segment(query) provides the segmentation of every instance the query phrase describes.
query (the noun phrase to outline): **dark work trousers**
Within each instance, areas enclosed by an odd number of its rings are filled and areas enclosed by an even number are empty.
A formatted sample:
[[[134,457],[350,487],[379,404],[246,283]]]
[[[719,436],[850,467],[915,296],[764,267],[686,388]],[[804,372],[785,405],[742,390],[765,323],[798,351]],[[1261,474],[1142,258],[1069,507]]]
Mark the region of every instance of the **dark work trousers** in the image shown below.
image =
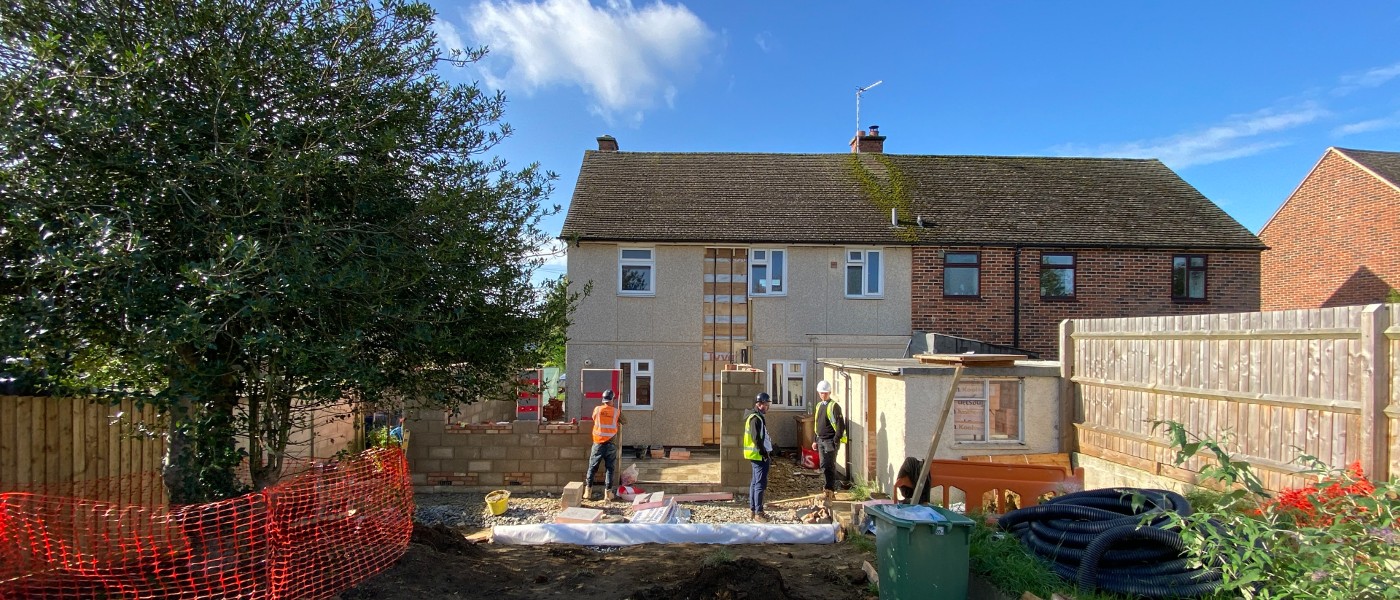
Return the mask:
[[[604,489],[614,491],[614,474],[616,462],[616,446],[611,439],[605,442],[592,444],[587,475],[585,481],[585,486],[591,486],[600,461],[604,466]]]
[[[822,471],[824,479],[824,490],[836,491],[836,456],[839,445],[838,441],[819,438],[817,442],[820,459],[820,467]]]
[[[749,498],[751,513],[764,513],[764,495],[768,482],[769,473],[771,465],[771,457],[760,461],[750,460],[752,467],[752,474]]]

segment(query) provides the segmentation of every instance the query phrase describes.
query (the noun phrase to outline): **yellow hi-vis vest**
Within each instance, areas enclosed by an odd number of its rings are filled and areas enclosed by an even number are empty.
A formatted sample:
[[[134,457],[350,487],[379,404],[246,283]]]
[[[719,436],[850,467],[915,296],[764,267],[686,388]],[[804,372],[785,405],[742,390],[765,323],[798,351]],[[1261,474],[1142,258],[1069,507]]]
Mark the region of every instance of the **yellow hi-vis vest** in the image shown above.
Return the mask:
[[[746,459],[754,461],[759,461],[764,460],[762,449],[758,445],[758,441],[754,439],[752,433],[753,430],[752,421],[755,418],[763,419],[757,412],[751,414],[746,421],[743,440],[743,454]]]
[[[600,444],[609,441],[617,434],[620,415],[618,408],[604,405],[595,408],[593,415],[593,423],[592,438],[594,442]]]
[[[834,415],[833,401],[828,400],[819,404],[816,411],[820,413],[823,405],[825,406],[827,419],[834,431],[836,428],[836,421]],[[842,428],[842,434],[839,441],[842,445],[848,443],[846,428]],[[819,422],[814,419],[814,435],[819,435]]]

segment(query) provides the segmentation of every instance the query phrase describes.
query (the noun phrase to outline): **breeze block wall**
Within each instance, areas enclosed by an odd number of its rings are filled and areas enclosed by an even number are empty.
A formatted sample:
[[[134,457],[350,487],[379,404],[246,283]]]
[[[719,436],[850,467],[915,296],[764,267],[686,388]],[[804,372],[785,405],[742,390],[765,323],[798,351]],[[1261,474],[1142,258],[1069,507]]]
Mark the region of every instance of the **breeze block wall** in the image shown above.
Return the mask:
[[[412,483],[419,492],[482,491],[501,489],[523,492],[535,491],[558,492],[570,481],[583,481],[592,444],[590,425],[531,421],[475,424],[448,420],[448,414],[441,411],[422,411],[405,425],[409,431],[408,458]],[[601,483],[603,475],[601,466],[595,478]]]
[[[1269,248],[1262,256],[1262,310],[1303,309],[1381,303],[1390,289],[1400,288],[1400,202],[1400,191],[1330,149],[1258,235]]]
[[[1248,312],[1260,310],[1260,253],[1256,251],[1211,252],[1190,250],[1076,248],[1058,249],[1022,248],[1020,252],[1020,300],[1019,341],[1014,334],[1016,251],[1005,247],[915,247],[913,253],[911,322],[914,330],[941,333],[1002,345],[1013,345],[1039,354],[1040,359],[1058,359],[1058,326],[1063,319],[1107,318]],[[942,251],[980,252],[980,296],[975,298],[944,297]],[[1171,296],[1172,256],[1181,254],[1204,254],[1207,258],[1207,299],[1202,302],[1174,301]],[[1076,259],[1075,296],[1070,299],[1041,299],[1039,282],[1041,253],[1073,253]]]

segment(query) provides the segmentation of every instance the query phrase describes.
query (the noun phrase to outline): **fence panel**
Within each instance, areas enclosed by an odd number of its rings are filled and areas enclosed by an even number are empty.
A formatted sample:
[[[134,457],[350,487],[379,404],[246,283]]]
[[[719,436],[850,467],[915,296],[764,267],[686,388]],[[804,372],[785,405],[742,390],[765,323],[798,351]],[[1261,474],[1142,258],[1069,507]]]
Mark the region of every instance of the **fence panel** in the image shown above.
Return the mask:
[[[1067,328],[1070,348],[1061,351],[1080,401],[1078,433],[1080,452],[1159,475],[1190,481],[1203,465],[1199,457],[1178,468],[1173,465],[1174,452],[1159,432],[1153,432],[1153,421],[1177,421],[1194,434],[1219,439],[1234,456],[1251,462],[1270,489],[1301,485],[1299,456],[1310,455],[1335,468],[1358,461],[1382,475],[1400,472],[1394,440],[1400,439],[1400,412],[1396,389],[1400,358],[1400,305],[1366,307],[1360,306],[1270,312],[1085,320],[1074,320]]]
[[[50,489],[80,482],[100,480],[106,484],[100,489],[89,487],[90,498],[109,502],[153,505],[164,503],[164,492],[161,486],[132,486],[132,475],[159,470],[164,450],[163,440],[150,434],[158,430],[156,410],[152,407],[137,408],[130,399],[114,405],[83,398],[54,397],[0,396],[0,492],[30,489],[40,486]]]

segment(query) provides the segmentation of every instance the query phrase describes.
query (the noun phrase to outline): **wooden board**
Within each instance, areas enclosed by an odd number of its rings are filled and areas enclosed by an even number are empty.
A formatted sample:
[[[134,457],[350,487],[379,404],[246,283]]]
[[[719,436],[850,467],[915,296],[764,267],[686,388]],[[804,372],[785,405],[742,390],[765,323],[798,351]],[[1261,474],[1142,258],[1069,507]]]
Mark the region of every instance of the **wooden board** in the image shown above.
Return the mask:
[[[1014,367],[1016,361],[1029,359],[1027,355],[993,354],[917,354],[913,356],[922,363],[954,366],[959,365],[970,367]]]

